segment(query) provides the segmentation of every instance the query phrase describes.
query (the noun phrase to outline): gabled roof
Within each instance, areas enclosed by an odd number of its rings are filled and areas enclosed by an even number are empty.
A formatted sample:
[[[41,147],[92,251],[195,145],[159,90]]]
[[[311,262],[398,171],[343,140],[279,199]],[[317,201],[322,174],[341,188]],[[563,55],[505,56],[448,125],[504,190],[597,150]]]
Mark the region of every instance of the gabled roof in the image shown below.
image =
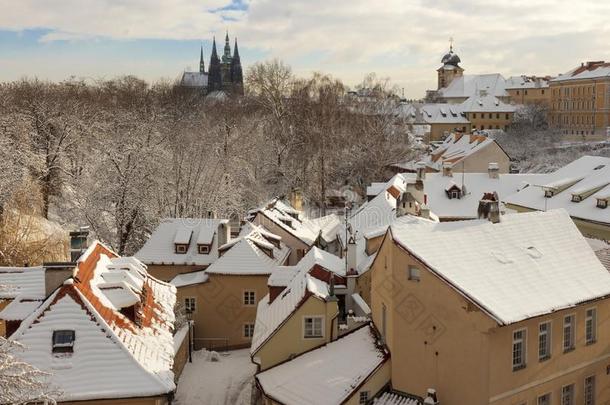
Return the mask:
[[[317,279],[309,274],[315,264],[315,260],[311,260],[308,256],[315,256],[317,252],[325,253],[326,255],[333,256],[314,247],[307,254],[299,263],[298,268],[293,278],[288,284],[285,289],[273,302],[269,303],[269,296],[264,297],[258,304],[254,334],[251,347],[251,354],[254,355],[268,339],[272,337],[275,333],[310,296],[314,296],[325,301],[329,295],[329,287],[327,283]],[[309,262],[312,265],[304,265]]]
[[[314,244],[319,235],[321,230],[319,226],[308,219],[299,211],[290,206],[289,204],[279,199],[275,199],[264,206],[258,209],[250,211],[250,216],[252,217],[259,213],[263,215],[275,224],[306,244],[310,246]],[[289,226],[286,222],[290,224]]]
[[[208,74],[199,72],[184,72],[180,82],[181,86],[188,87],[203,88],[207,88],[208,84]]]
[[[562,210],[505,215],[498,224],[483,220],[437,223],[394,224],[390,227],[392,239],[426,265],[431,271],[480,308],[501,325],[505,325],[574,306],[610,295],[610,275],[597,258],[566,212]]]
[[[549,81],[552,79],[549,76],[541,77],[521,75],[522,76],[512,76],[506,79],[506,89],[514,90],[523,89],[544,89],[549,87]]]
[[[587,62],[567,72],[552,79],[551,82],[561,82],[579,80],[584,80],[602,78],[610,79],[610,63],[600,61],[598,62]]]
[[[495,96],[487,94],[476,94],[471,96],[460,105],[460,106],[463,111],[468,113],[473,112],[507,113],[512,113],[516,111],[516,107],[512,105],[503,102]]]
[[[337,237],[337,233],[340,232],[341,226],[343,222],[340,216],[334,213],[318,218],[310,219],[310,221],[314,227],[318,227],[322,232],[321,236],[326,242],[330,242],[334,241]]]
[[[257,374],[256,379],[266,395],[281,403],[297,405],[306,405],[311,404],[328,405],[343,404],[365,383],[367,379],[387,361],[389,355],[379,343],[374,331],[370,326],[366,326],[319,348],[302,354],[291,360]]]
[[[174,356],[173,325],[174,318],[175,288],[148,275],[144,265],[132,258],[121,258],[99,242],[95,242],[79,260],[74,279],[69,280],[57,290],[33,313],[24,320],[12,338],[29,348],[18,354],[20,358],[51,374],[51,382],[63,392],[61,400],[89,400],[107,398],[122,398],[161,395],[173,391],[175,387],[172,369]],[[74,354],[53,355],[51,351],[53,330],[75,330]],[[138,323],[121,312],[119,307],[132,303],[123,299],[132,293],[139,297]],[[124,283],[107,282],[105,274],[128,273]],[[125,290],[126,294],[116,294],[118,288]]]
[[[520,191],[505,198],[505,202],[511,204],[537,210],[547,210],[559,208],[565,209],[572,217],[601,223],[606,225],[610,224],[610,208],[602,209],[596,207],[598,197],[610,196],[610,158],[598,156],[585,156],[576,160],[554,172],[540,177],[529,187],[525,188]],[[551,197],[545,197],[545,189],[552,189],[556,193]],[[572,202],[573,194],[577,194],[583,197],[580,202]]]
[[[467,124],[470,122],[466,117],[463,109],[460,104],[437,103],[433,104],[413,104],[401,103],[397,108],[397,115],[412,124]]]
[[[207,245],[217,231],[219,224],[229,224],[227,219],[216,219],[171,218],[163,219],[141,249],[135,255],[138,259],[147,264],[184,265],[197,265],[206,266],[215,261],[218,256],[217,248],[218,236],[214,237],[214,242],[211,247],[208,254],[199,254],[197,242],[204,239]],[[175,252],[175,243],[189,243],[187,254],[179,254]]]
[[[507,97],[509,96],[505,89],[506,85],[504,77],[500,74],[494,74],[470,75],[465,75],[457,77],[446,87],[439,90],[439,95],[444,98],[467,98],[479,94],[479,92],[484,91],[491,96],[500,97]]]

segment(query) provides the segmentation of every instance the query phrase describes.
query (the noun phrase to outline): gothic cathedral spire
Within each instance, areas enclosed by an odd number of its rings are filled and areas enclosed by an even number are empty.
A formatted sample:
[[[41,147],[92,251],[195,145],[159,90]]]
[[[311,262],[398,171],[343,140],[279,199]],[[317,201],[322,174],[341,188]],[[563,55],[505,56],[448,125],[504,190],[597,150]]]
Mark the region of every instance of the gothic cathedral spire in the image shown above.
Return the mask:
[[[236,37],[234,47],[234,53],[231,62],[230,72],[231,76],[231,80],[233,88],[233,93],[236,94],[243,95],[243,74],[237,42],[237,38]]]
[[[199,72],[201,73],[205,73],[204,61],[203,52],[203,44],[201,47],[200,59]]]
[[[214,36],[212,50],[209,67],[208,84],[208,89],[210,92],[217,91],[222,89],[222,82],[220,61],[217,54],[215,38]]]

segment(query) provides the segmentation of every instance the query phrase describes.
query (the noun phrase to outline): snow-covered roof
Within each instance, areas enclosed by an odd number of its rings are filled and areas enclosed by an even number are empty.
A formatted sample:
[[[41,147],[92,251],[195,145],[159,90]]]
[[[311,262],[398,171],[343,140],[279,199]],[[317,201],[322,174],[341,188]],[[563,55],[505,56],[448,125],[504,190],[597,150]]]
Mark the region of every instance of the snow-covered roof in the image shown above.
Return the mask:
[[[412,104],[402,103],[397,106],[397,110],[396,114],[410,123],[415,124],[468,124],[469,122],[464,113],[465,112],[460,104],[434,103],[436,104],[422,104],[414,103]]]
[[[428,198],[427,204],[431,211],[440,218],[463,219],[470,219],[477,218],[479,202],[484,193],[496,192],[501,201],[530,184],[535,182],[545,175],[537,174],[499,174],[497,179],[490,177],[488,173],[453,173],[453,177],[447,177],[440,173],[427,173],[424,182],[424,191]],[[462,188],[462,180],[466,192],[458,198],[449,198],[446,192],[447,186],[452,183],[457,184],[460,189]]]
[[[332,405],[344,403],[350,396],[354,394],[370,375],[385,363],[389,355],[378,342],[377,338],[371,327],[365,326],[339,339],[258,374],[256,377],[265,394],[280,403],[299,405],[317,404],[322,405]]]
[[[0,267],[0,299],[13,299],[19,296],[25,299],[36,299],[41,300],[45,298],[45,272],[42,266],[36,267]]]
[[[177,288],[192,285],[204,283],[208,281],[209,277],[205,271],[197,271],[193,272],[180,274],[174,277],[170,282],[173,286]]]
[[[434,150],[430,153],[416,159],[394,164],[395,168],[411,171],[415,171],[418,164],[422,164],[431,169],[438,171],[442,170],[445,163],[455,166],[471,155],[491,146],[496,143],[493,139],[482,135],[466,134],[454,134],[452,133]]]
[[[343,222],[340,216],[334,213],[318,218],[310,219],[310,221],[314,226],[319,228],[322,232],[321,236],[326,242],[330,242],[334,241],[337,237],[337,233],[340,232],[341,226]]]
[[[486,312],[501,325],[509,324],[577,305],[581,303],[610,295],[610,275],[597,258],[565,210],[554,210],[547,212],[536,212],[505,215],[500,223],[494,224],[486,220],[480,220],[438,223],[395,223],[390,227],[392,238],[463,295]]]
[[[198,265],[205,266],[215,261],[218,256],[217,248],[218,238],[213,236],[220,224],[229,224],[227,219],[201,219],[183,218],[169,219],[162,220],[145,244],[135,255],[138,259],[147,264],[184,265]],[[197,243],[200,239],[201,234],[201,240],[206,240],[207,245],[213,237],[213,244],[207,254],[199,253]],[[186,254],[176,254],[175,243],[189,244]]]
[[[285,289],[270,304],[268,295],[258,303],[255,327],[251,348],[251,353],[254,354],[300,306],[308,296],[314,296],[320,299],[327,300],[329,293],[329,287],[327,283],[317,279],[309,274],[309,272],[317,262],[315,260],[311,260],[311,256],[317,256],[316,252],[330,256],[335,256],[313,247],[297,265],[298,269],[293,278],[287,285]],[[311,266],[304,264],[309,262]]]
[[[394,391],[385,391],[380,395],[373,400],[373,405],[420,405],[422,402],[414,397],[405,395],[401,393]]]
[[[251,215],[262,214],[278,226],[310,246],[313,244],[320,234],[321,229],[319,225],[304,217],[302,213],[292,207],[287,203],[279,199],[274,199],[263,207],[250,212]]]
[[[270,275],[277,265],[283,264],[290,253],[290,248],[281,242],[281,238],[253,224],[246,224],[245,228],[247,232],[235,240],[220,248],[223,253],[220,258],[208,267],[205,271],[208,274],[253,275]],[[279,247],[273,243],[271,241],[278,243]],[[272,258],[267,254],[271,252]]]
[[[545,89],[549,87],[549,81],[552,79],[549,77],[541,77],[521,75],[522,76],[512,76],[506,79],[506,83],[505,88],[510,90],[527,89]]]
[[[270,276],[268,280],[268,286],[277,287],[284,287],[288,285],[298,272],[299,268],[295,266],[277,266],[274,270]]]
[[[495,97],[507,97],[509,96],[505,89],[506,87],[506,82],[504,78],[501,74],[483,74],[481,75],[465,75],[457,77],[451,81],[451,82],[447,87],[443,88],[438,91],[439,95],[444,98],[466,98],[480,94],[481,91],[485,91],[488,94]]]
[[[17,321],[22,320],[26,318],[38,308],[43,302],[43,300],[28,299],[17,297],[10,302],[0,313],[0,319],[7,321]]]
[[[610,79],[610,63],[601,62],[588,62],[554,78],[550,82],[558,82],[604,78]]]
[[[121,258],[99,242],[95,242],[80,258],[74,279],[69,279],[58,289],[33,313],[22,322],[12,338],[26,346],[27,350],[15,354],[21,359],[51,374],[50,382],[62,392],[61,401],[72,401],[153,396],[167,394],[175,389],[173,371],[174,348],[173,329],[174,315],[173,310],[176,299],[175,288],[148,275],[145,267],[135,259]],[[141,290],[130,286],[123,286],[139,296],[140,300],[135,309],[136,319],[132,319],[117,308],[118,302],[104,290],[105,283],[104,272],[133,272],[134,277],[143,277]],[[75,334],[73,353],[52,354],[52,337],[55,330],[72,330]]]
[[[185,87],[207,88],[208,82],[208,74],[199,72],[184,72],[182,76],[180,84]]]
[[[564,208],[572,217],[606,224],[610,224],[610,209],[601,209],[596,206],[598,197],[610,195],[610,158],[598,156],[585,156],[576,160],[552,173],[542,176],[530,186],[514,194],[507,196],[504,201],[511,204],[537,210],[548,210],[558,208]],[[545,197],[545,189],[552,189],[557,190],[552,197]],[[583,197],[580,202],[571,201],[574,193]]]
[[[496,97],[488,94],[476,94],[471,96],[465,101],[460,106],[464,112],[470,113],[471,112],[482,112],[505,113],[513,113],[516,111],[516,107],[510,104],[506,104]]]

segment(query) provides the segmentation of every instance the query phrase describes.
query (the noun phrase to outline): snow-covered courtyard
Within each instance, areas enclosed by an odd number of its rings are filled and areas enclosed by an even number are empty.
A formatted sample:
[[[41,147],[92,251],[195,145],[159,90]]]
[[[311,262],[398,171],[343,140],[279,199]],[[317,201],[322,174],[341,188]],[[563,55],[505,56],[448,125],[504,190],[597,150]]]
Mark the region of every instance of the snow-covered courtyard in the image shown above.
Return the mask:
[[[218,361],[211,361],[212,353],[204,350],[193,352],[193,363],[187,363],[179,381],[175,403],[179,405],[192,405],[196,404],[217,405],[249,405],[251,401],[251,396],[253,384],[253,377],[257,367],[251,363],[248,349],[218,353]]]

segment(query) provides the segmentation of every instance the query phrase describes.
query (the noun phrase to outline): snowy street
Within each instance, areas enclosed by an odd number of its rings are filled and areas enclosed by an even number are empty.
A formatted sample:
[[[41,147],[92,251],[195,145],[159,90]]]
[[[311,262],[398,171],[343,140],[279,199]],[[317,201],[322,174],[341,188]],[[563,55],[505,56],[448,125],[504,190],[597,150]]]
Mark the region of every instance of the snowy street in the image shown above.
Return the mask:
[[[219,353],[219,362],[210,361],[210,352],[203,350],[193,352],[193,363],[187,363],[178,384],[178,388],[175,403],[179,405],[194,405],[198,404],[213,405],[250,405],[253,377],[256,370],[255,365],[251,363],[248,349]]]

